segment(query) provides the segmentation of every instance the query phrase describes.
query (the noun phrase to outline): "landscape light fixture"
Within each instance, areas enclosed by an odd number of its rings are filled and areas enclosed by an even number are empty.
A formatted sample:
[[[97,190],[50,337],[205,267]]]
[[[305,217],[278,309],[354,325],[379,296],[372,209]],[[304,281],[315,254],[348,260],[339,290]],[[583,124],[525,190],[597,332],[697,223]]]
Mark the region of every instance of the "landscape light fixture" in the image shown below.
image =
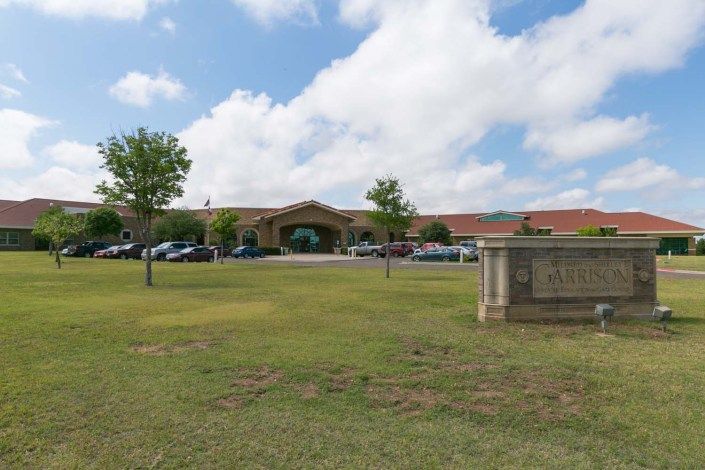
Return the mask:
[[[608,304],[597,304],[595,310],[595,315],[601,318],[601,322],[600,322],[603,333],[606,333],[608,322],[608,318],[614,316],[615,311],[614,307]]]
[[[660,305],[655,307],[652,313],[652,317],[660,321],[662,330],[666,332],[667,323],[670,318],[672,314],[672,309],[664,305]]]

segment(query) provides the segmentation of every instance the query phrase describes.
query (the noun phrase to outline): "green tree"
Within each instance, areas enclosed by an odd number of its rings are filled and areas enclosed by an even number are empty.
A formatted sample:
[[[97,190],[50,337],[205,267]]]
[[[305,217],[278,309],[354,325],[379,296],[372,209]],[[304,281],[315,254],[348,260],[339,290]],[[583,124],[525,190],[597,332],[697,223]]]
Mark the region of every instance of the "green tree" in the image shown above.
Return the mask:
[[[113,235],[118,236],[124,227],[123,219],[115,209],[110,207],[102,207],[90,211],[85,214],[84,223],[84,231],[87,237],[92,238],[102,238],[106,235]]]
[[[391,233],[395,231],[404,232],[409,230],[414,220],[418,215],[415,205],[405,197],[402,185],[399,180],[391,175],[388,175],[383,178],[376,180],[376,185],[366,192],[366,199],[373,203],[373,209],[369,212],[368,216],[376,226],[384,228],[388,235],[388,242],[391,243]],[[385,274],[388,279],[389,277],[390,256],[386,256],[386,269]]]
[[[702,238],[697,241],[696,246],[696,255],[700,255],[701,256],[705,255],[705,238]]]
[[[235,232],[235,224],[241,218],[238,214],[226,208],[219,210],[210,222],[210,230],[211,230],[219,235],[221,248],[220,252],[221,256],[221,264],[223,264],[223,258],[222,254],[223,252],[225,239],[234,234]]]
[[[537,229],[533,228],[528,222],[522,222],[520,227],[519,229],[514,231],[514,236],[536,236],[539,234],[538,233]]]
[[[195,213],[187,209],[176,209],[168,212],[158,219],[154,224],[154,236],[161,241],[178,240],[184,240],[190,237],[198,238],[204,235],[206,228],[206,222],[198,218]]]
[[[54,246],[56,255],[55,261],[59,270],[61,268],[61,259],[58,249],[65,240],[80,233],[83,227],[83,223],[80,219],[73,215],[66,213],[62,207],[58,206],[54,206],[49,209],[38,216],[32,232],[33,236],[47,239]]]
[[[588,225],[578,228],[576,232],[578,236],[587,237],[598,237],[603,236],[603,232],[597,227],[593,225]]]
[[[141,234],[146,246],[145,285],[153,286],[151,259],[152,237],[152,225],[154,218],[164,214],[164,208],[169,206],[173,200],[183,195],[183,185],[192,163],[187,157],[187,151],[174,136],[163,132],[149,132],[147,128],[141,127],[130,134],[113,135],[97,145],[103,160],[101,167],[111,174],[113,180],[110,184],[105,180],[98,184],[95,191],[106,204],[127,206],[135,214]]]
[[[451,232],[447,225],[442,220],[434,220],[420,228],[418,232],[419,236],[419,241],[421,244],[431,242],[441,243],[445,245],[452,245]]]

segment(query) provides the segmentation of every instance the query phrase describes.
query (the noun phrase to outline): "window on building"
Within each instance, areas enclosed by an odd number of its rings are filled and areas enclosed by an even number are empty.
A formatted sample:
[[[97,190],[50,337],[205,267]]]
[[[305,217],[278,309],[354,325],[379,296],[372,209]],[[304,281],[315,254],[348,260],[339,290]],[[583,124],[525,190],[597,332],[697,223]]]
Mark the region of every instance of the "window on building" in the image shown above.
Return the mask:
[[[0,232],[0,245],[7,246],[19,246],[19,232]]]
[[[257,247],[258,245],[258,233],[252,229],[248,229],[243,232],[242,237],[242,245],[246,246]]]
[[[526,220],[527,216],[520,214],[499,211],[501,212],[494,212],[496,213],[487,214],[478,218],[480,222],[510,221],[519,221]]]
[[[659,247],[656,254],[663,255],[667,255],[669,251],[674,255],[683,255],[688,254],[688,238],[661,238]]]
[[[122,231],[121,235],[121,239],[126,242],[129,241],[131,241],[133,237],[133,234],[131,230],[127,229],[126,229]]]
[[[360,237],[360,242],[369,242],[373,243],[375,242],[375,238],[373,233],[371,232],[363,232]]]

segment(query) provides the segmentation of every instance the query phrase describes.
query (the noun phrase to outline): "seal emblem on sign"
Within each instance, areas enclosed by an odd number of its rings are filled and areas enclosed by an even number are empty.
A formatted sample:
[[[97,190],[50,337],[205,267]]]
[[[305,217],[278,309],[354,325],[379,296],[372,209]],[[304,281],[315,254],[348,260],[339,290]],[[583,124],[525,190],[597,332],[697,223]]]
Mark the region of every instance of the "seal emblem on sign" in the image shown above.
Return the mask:
[[[647,270],[643,269],[639,271],[638,276],[638,277],[641,282],[646,282],[650,280],[651,276],[649,272]]]
[[[516,274],[516,278],[519,283],[524,284],[528,282],[529,280],[529,274],[527,270],[518,270]]]

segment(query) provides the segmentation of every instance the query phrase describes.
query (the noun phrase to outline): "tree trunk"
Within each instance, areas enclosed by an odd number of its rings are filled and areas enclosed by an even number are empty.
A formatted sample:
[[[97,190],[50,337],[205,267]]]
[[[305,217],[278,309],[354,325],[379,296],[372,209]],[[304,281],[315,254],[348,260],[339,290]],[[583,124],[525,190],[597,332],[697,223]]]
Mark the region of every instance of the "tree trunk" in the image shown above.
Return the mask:
[[[145,224],[145,228],[144,232],[145,236],[146,252],[146,258],[145,285],[149,287],[153,286],[152,273],[152,266],[151,253],[152,249],[151,228],[151,219],[148,215]]]
[[[221,264],[224,264],[224,255],[223,257],[224,249],[224,241],[222,235],[221,237],[221,243],[220,260]]]
[[[57,264],[58,269],[61,269],[61,262],[59,250],[55,250],[55,261]]]
[[[390,269],[391,247],[391,233],[387,229],[388,235],[388,240],[386,252],[386,278],[390,278]]]
[[[53,252],[53,243],[51,242],[49,242],[49,251],[48,255],[51,256],[52,256]]]

